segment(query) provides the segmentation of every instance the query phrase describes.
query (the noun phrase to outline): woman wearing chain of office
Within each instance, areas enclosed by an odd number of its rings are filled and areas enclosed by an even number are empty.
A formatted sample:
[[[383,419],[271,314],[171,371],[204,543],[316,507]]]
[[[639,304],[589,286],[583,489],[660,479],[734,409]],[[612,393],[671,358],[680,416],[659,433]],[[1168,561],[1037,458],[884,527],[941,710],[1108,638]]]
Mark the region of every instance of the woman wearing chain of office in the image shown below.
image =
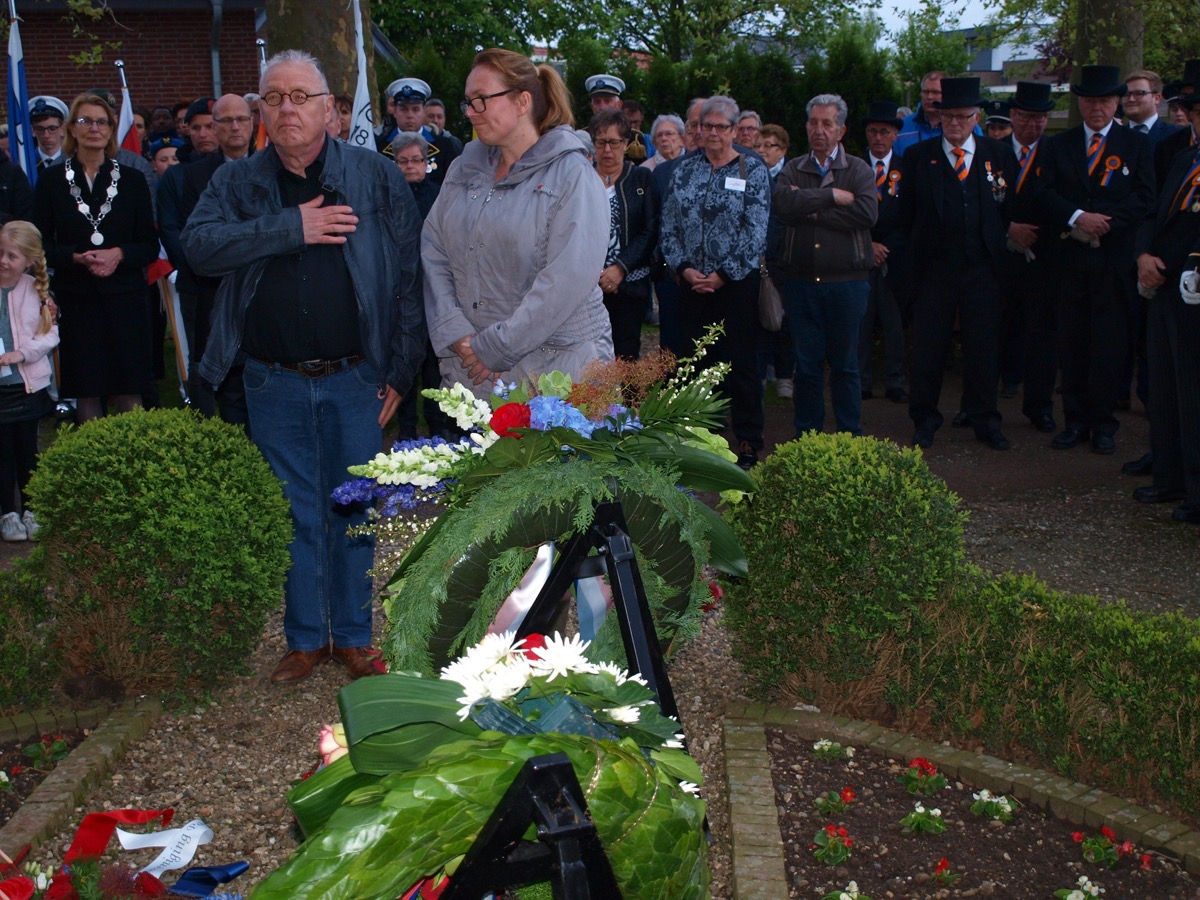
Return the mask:
[[[63,165],[42,170],[35,189],[34,222],[42,233],[48,266],[52,269],[51,287],[60,311],[59,393],[77,400],[77,419],[82,422],[101,416],[106,396],[121,413],[141,404],[141,396],[151,385],[151,326],[145,300],[143,269],[159,255],[149,189],[143,174],[116,163],[116,117],[111,107],[98,97],[84,93],[73,102],[67,121]]]

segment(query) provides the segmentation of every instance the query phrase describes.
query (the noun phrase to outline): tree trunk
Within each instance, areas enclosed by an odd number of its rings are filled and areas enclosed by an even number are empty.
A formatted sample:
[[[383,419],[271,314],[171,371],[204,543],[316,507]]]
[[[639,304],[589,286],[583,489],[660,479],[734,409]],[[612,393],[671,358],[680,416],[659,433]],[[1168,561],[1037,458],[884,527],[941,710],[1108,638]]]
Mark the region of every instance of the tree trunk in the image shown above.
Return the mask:
[[[283,50],[298,49],[311,53],[320,60],[333,94],[354,98],[358,72],[353,0],[266,0],[266,36],[268,57]],[[361,10],[367,67],[367,82],[370,90],[374,121],[379,121],[374,75],[373,44],[371,33],[370,0],[358,0]]]
[[[1122,74],[1143,68],[1144,26],[1141,4],[1126,0],[1079,0],[1074,59],[1077,67],[1087,64],[1116,65]]]

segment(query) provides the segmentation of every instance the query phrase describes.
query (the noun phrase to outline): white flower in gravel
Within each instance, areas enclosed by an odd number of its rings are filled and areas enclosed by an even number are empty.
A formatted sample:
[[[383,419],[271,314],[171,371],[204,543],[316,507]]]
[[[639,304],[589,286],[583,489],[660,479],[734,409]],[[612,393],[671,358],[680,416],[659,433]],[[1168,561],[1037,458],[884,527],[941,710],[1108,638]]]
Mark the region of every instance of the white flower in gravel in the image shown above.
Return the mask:
[[[860,897],[857,884],[855,881],[850,881],[847,885],[846,889],[839,894],[839,900],[856,900]]]
[[[847,747],[843,750],[847,758],[851,758],[855,755],[855,751],[853,747]]]
[[[820,752],[828,750],[832,747],[832,742],[827,739],[823,739],[816,741],[813,745],[813,751]]]
[[[699,795],[699,787],[697,784],[687,781],[682,781],[678,784],[684,792],[695,795]]]
[[[993,798],[989,791],[983,788],[980,792],[973,794],[973,799],[986,802],[992,800]]]
[[[547,676],[547,681],[553,681],[560,673],[564,677],[573,672],[593,674],[597,671],[597,667],[586,659],[584,652],[591,641],[583,641],[578,634],[567,638],[556,634],[546,638],[545,645],[537,650],[538,658],[530,662],[536,675]]]
[[[936,818],[940,818],[942,814],[940,808],[935,808],[928,811],[930,815]]]
[[[635,706],[623,706],[606,709],[602,712],[614,722],[622,724],[636,724],[640,718],[640,709]]]
[[[8,774],[0,769],[0,785],[8,785],[10,781]]]
[[[923,813],[926,811],[922,803],[917,802],[914,807],[916,813]]]

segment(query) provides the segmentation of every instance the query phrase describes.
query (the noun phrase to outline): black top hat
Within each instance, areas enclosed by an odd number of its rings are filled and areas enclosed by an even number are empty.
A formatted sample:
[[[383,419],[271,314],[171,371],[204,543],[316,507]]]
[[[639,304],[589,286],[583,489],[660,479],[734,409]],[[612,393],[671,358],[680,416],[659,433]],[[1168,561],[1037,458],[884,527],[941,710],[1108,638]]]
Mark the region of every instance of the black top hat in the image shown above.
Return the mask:
[[[1009,103],[1010,109],[1017,109],[1029,112],[1049,112],[1054,109],[1055,103],[1051,97],[1051,85],[1047,83],[1020,81],[1017,85],[1016,91]]]
[[[987,122],[1001,122],[1011,124],[1011,119],[1009,115],[1010,109],[1010,105],[1008,102],[999,100],[988,100],[981,105],[983,110],[987,115]]]
[[[1169,82],[1165,87],[1163,92],[1168,101],[1177,99],[1182,94],[1200,90],[1200,58],[1185,61],[1184,74],[1181,80]]]
[[[897,104],[889,101],[872,101],[869,107],[868,114],[862,117],[862,124],[880,123],[894,126],[899,130],[902,126],[902,120],[897,113]]]
[[[983,102],[980,97],[980,79],[976,77],[958,77],[954,78],[943,78],[941,82],[942,97],[940,101],[934,101],[932,105],[936,109],[954,109],[981,106]]]
[[[1120,79],[1119,68],[1115,66],[1101,65],[1084,65],[1081,70],[1081,79],[1078,85],[1072,84],[1070,90],[1078,96],[1095,98],[1102,97],[1122,97],[1127,91],[1126,85]]]

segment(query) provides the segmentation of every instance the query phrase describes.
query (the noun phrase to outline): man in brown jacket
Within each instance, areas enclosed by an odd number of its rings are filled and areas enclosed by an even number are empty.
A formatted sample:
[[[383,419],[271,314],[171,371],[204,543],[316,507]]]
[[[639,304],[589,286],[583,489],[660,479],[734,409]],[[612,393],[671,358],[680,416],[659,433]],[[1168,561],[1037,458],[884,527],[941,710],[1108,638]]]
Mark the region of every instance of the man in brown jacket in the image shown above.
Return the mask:
[[[797,437],[810,430],[822,431],[825,417],[824,397],[825,365],[829,365],[832,397],[837,430],[861,436],[861,387],[857,351],[860,325],[867,305],[874,257],[870,230],[876,221],[878,202],[871,168],[862,160],[848,155],[840,142],[845,133],[848,107],[837,94],[820,94],[808,102],[806,128],[811,152],[787,162],[774,183],[771,211],[785,224],[779,279],[795,352],[794,424]]]

